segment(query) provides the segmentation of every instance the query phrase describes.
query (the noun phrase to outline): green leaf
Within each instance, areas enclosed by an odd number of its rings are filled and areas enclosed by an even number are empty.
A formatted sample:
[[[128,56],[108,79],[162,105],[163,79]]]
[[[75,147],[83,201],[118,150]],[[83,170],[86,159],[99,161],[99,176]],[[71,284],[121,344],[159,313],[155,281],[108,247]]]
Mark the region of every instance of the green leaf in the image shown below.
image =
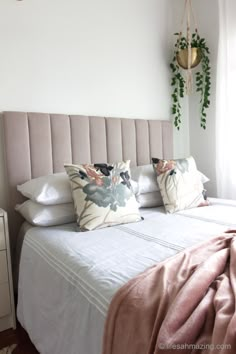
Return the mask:
[[[193,46],[201,49],[201,56],[202,54],[201,64],[198,71],[195,74],[195,80],[196,92],[199,92],[200,98],[200,124],[203,129],[206,129],[206,114],[205,110],[209,108],[210,103],[211,85],[211,75],[209,55],[210,52],[205,39],[200,37],[197,31],[191,34],[191,46]],[[176,59],[176,54],[181,49],[187,48],[187,41],[186,36],[181,34],[181,38],[177,38],[175,45],[175,53],[174,57],[170,66],[173,75],[171,79],[171,86],[173,87],[172,98],[172,102],[171,111],[174,116],[174,123],[175,127],[179,130],[181,123],[181,105],[180,103],[185,94],[185,88],[186,82],[185,77],[182,73],[182,69],[178,65]],[[175,34],[179,36],[179,32]]]

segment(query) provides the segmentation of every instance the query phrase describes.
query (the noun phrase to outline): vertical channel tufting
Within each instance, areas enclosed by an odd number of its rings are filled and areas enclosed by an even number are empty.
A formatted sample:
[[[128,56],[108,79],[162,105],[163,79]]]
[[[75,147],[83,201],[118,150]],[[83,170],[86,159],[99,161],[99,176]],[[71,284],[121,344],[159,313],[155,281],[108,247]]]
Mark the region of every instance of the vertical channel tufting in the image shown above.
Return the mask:
[[[52,173],[54,173],[54,157],[53,159],[54,153],[53,148],[52,133],[51,118],[51,114],[49,114],[49,125],[50,129],[51,145],[51,151],[52,167]]]
[[[72,117],[68,116],[69,123],[70,135],[70,141],[71,147],[70,145],[71,153],[71,163],[73,163],[74,159],[72,145],[72,129],[71,122],[71,118]]]
[[[51,136],[50,117],[48,114],[34,113],[28,113],[28,118],[30,137],[29,135],[30,142],[31,162],[32,178],[53,173],[52,147]]]
[[[103,117],[89,117],[90,123],[90,134],[91,156],[91,161],[92,163],[107,162],[107,154],[106,133],[106,127],[105,118]]]
[[[105,122],[105,141],[106,157],[106,162],[110,162],[108,160],[108,133],[107,122],[107,118],[103,117]]]
[[[15,188],[17,184],[23,183],[28,180],[32,178],[31,173],[31,165],[30,150],[29,133],[27,113],[19,112],[8,112],[3,114],[4,145],[5,152],[8,182],[10,188]]]
[[[162,121],[162,132],[163,150],[163,158],[168,159],[173,158],[173,134],[172,123],[169,121]]]
[[[137,155],[137,164],[140,165],[145,165],[150,163],[150,159],[149,142],[149,133],[148,122],[145,120],[143,120],[139,119],[141,120],[136,120],[136,127]]]
[[[16,204],[22,202],[23,198],[17,191],[16,186],[28,180],[41,175],[46,175],[53,172],[53,162],[56,171],[61,171],[63,160],[68,159],[74,163],[85,163],[114,160],[131,160],[131,165],[143,164],[152,156],[168,158],[173,158],[173,140],[172,123],[168,121],[160,121],[152,120],[147,122],[130,119],[116,119],[108,118],[105,126],[105,119],[100,117],[75,116],[51,115],[51,125],[49,114],[29,113],[15,112],[4,112],[3,117],[4,146],[6,161],[8,194],[9,198],[8,210],[11,241],[13,248],[22,220],[16,213],[14,209]],[[137,136],[136,133],[135,122],[137,122]],[[89,127],[89,121],[91,125],[91,131]],[[147,156],[149,150],[149,158]]]
[[[53,160],[53,172],[60,172],[64,171],[64,163],[71,163],[72,161],[71,145],[70,124],[69,117],[65,115],[58,114],[50,115],[51,127],[52,144]]]
[[[29,120],[28,113],[26,113],[27,126],[28,130],[28,136],[29,152],[29,156],[30,172],[30,180],[32,177],[32,158],[31,153],[30,138],[30,131]]]
[[[136,142],[136,137],[135,120],[131,119],[121,119],[122,136],[123,146],[123,160],[131,160],[131,166],[136,166],[137,164]]]
[[[150,133],[150,126],[149,121],[147,121],[148,129],[148,140],[149,154],[149,160],[152,164],[151,155],[151,148]]]
[[[73,158],[72,162],[75,164],[85,163],[89,163],[91,162],[90,153],[90,149],[89,126],[89,118],[86,116],[72,115],[74,116],[70,116],[71,128],[71,136],[72,154]]]
[[[107,150],[107,161],[110,163],[120,161],[122,161],[123,157],[122,152],[122,136],[121,123],[121,119],[115,118],[107,118],[106,120]]]
[[[161,121],[151,120],[149,122],[149,132],[150,138],[149,136],[150,142],[150,157],[162,158],[164,157],[163,152],[163,148],[162,129],[162,125]]]
[[[89,148],[89,156],[90,156],[89,160],[90,164],[92,162],[92,158],[91,145],[91,134],[90,121],[89,117],[87,117],[88,123],[88,132]]]
[[[15,210],[15,205],[23,201],[23,197],[17,190],[16,186],[25,182],[31,178],[30,150],[29,135],[28,122],[27,113],[19,112],[7,112],[3,114],[3,128],[4,148],[6,172],[6,184],[8,201],[7,202],[7,207],[8,215],[12,254],[14,254],[14,250],[19,229],[22,223],[22,219],[19,214]]]

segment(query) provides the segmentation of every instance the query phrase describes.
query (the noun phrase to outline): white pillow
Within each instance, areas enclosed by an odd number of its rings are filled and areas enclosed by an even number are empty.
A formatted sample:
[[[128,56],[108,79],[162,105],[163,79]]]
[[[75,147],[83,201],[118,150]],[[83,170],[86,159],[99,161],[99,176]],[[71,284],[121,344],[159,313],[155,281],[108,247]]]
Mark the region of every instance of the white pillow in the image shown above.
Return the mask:
[[[71,190],[70,181],[68,177],[66,171],[61,173],[56,173],[51,175],[43,176],[30,180],[21,185],[17,185],[17,190],[24,196],[30,199],[35,202],[45,205],[54,205],[68,203],[73,203],[73,199]],[[135,181],[131,181],[132,188],[135,195],[138,194],[138,183]]]
[[[139,193],[139,186],[137,182],[133,180],[130,180],[131,185],[132,189],[132,190],[136,197]]]
[[[62,172],[63,173],[57,173],[50,175],[39,177],[28,181],[21,185],[17,185],[17,190],[23,195],[33,201],[46,205],[52,205],[66,203],[72,203],[73,201],[69,179],[66,173]]]
[[[130,169],[132,181],[138,182],[138,193],[135,191],[136,198],[140,206],[144,208],[163,206],[163,201],[158,183],[157,184],[156,172],[155,172],[152,164],[145,165],[132,167]],[[209,181],[209,178],[199,171],[198,172],[200,177],[203,184]]]
[[[131,175],[132,180],[137,182],[139,185],[139,193],[141,194],[146,193],[150,193],[155,191],[159,191],[160,189],[157,183],[156,176],[156,171],[155,173],[152,163],[147,165],[131,167],[130,169]],[[199,170],[198,172],[200,174],[201,182],[204,184],[211,180],[201,172]]]
[[[141,194],[154,192],[159,190],[159,186],[158,186],[156,178],[156,174],[155,172],[152,164],[148,164],[150,165],[137,166],[133,167],[130,168],[131,176],[132,180],[136,181],[138,183],[139,187],[139,193]]]
[[[155,191],[155,192],[139,194],[136,198],[138,202],[142,208],[150,208],[154,207],[163,206],[163,202],[162,197],[160,191]]]
[[[38,226],[52,226],[64,224],[76,221],[74,207],[74,203],[69,203],[56,205],[52,205],[48,206],[37,203],[30,200],[28,200],[23,203],[19,205],[16,205],[15,210],[19,212],[27,221],[33,225]]]
[[[162,199],[160,192],[158,184],[157,185],[156,174],[152,164],[148,164],[150,165],[136,166],[130,168],[132,181],[138,182],[138,193],[134,193],[139,204],[141,208],[156,207],[164,205]]]

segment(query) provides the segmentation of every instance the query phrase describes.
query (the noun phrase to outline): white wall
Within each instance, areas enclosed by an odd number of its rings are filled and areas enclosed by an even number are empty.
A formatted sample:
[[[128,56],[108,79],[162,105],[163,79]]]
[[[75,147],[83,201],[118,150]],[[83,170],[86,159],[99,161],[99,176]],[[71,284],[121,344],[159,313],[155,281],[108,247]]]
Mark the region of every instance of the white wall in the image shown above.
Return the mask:
[[[179,23],[178,6],[171,0],[59,0],[32,0],[28,1],[0,0],[0,41],[1,45],[0,68],[0,111],[10,110],[48,112],[92,115],[145,118],[150,119],[170,119],[170,108],[169,61],[172,55],[172,35],[176,30],[175,24]],[[175,134],[175,156],[179,157],[188,154],[189,148],[188,120],[181,131]],[[0,134],[0,206],[4,207],[6,202],[2,145],[2,138]]]
[[[215,161],[215,157],[216,145],[215,136],[216,90],[216,72],[217,54],[219,31],[219,18],[218,2],[214,0],[204,1],[206,0],[196,0],[193,2],[198,21],[200,35],[206,39],[210,49],[211,71],[212,84],[211,93],[211,105],[207,112],[207,128],[205,132],[200,126],[199,103],[199,96],[197,95],[190,96],[189,105],[190,138],[190,151],[197,161],[198,168],[210,178],[210,182],[207,183],[206,187],[210,196],[216,196]]]
[[[173,127],[174,131],[174,146],[175,158],[182,158],[190,155],[190,143],[189,120],[189,100],[187,95],[181,100],[182,112],[182,122],[179,131]],[[183,16],[185,0],[172,1],[170,0],[169,5],[169,21],[168,30],[169,28],[168,35],[169,45],[168,66],[173,57],[174,50],[174,46],[176,42],[176,37],[175,33],[181,31],[181,21]],[[171,75],[170,70],[168,75]],[[171,88],[168,89],[172,92]]]

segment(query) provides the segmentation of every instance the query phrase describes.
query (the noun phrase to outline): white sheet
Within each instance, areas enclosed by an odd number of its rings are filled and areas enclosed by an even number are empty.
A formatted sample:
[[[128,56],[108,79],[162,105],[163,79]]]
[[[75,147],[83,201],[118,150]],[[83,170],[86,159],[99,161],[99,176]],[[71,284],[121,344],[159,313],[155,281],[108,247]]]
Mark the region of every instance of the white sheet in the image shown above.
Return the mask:
[[[18,285],[19,269],[19,265],[21,256],[21,252],[24,238],[27,232],[30,228],[33,228],[33,225],[32,225],[26,221],[22,224],[17,239],[16,246],[15,255],[14,253],[13,272],[13,279],[14,291],[17,292]]]
[[[75,224],[46,228],[33,228],[28,231],[23,244],[20,268],[18,306],[17,312],[19,320],[28,333],[41,354],[101,354],[103,326],[110,301],[117,290],[127,281],[150,266],[172,255],[186,247],[216,235],[230,228],[235,228],[236,203],[226,201],[224,206],[216,199],[210,207],[198,208],[171,215],[165,214],[163,208],[157,208],[142,211],[145,221],[84,233],[77,233]]]

